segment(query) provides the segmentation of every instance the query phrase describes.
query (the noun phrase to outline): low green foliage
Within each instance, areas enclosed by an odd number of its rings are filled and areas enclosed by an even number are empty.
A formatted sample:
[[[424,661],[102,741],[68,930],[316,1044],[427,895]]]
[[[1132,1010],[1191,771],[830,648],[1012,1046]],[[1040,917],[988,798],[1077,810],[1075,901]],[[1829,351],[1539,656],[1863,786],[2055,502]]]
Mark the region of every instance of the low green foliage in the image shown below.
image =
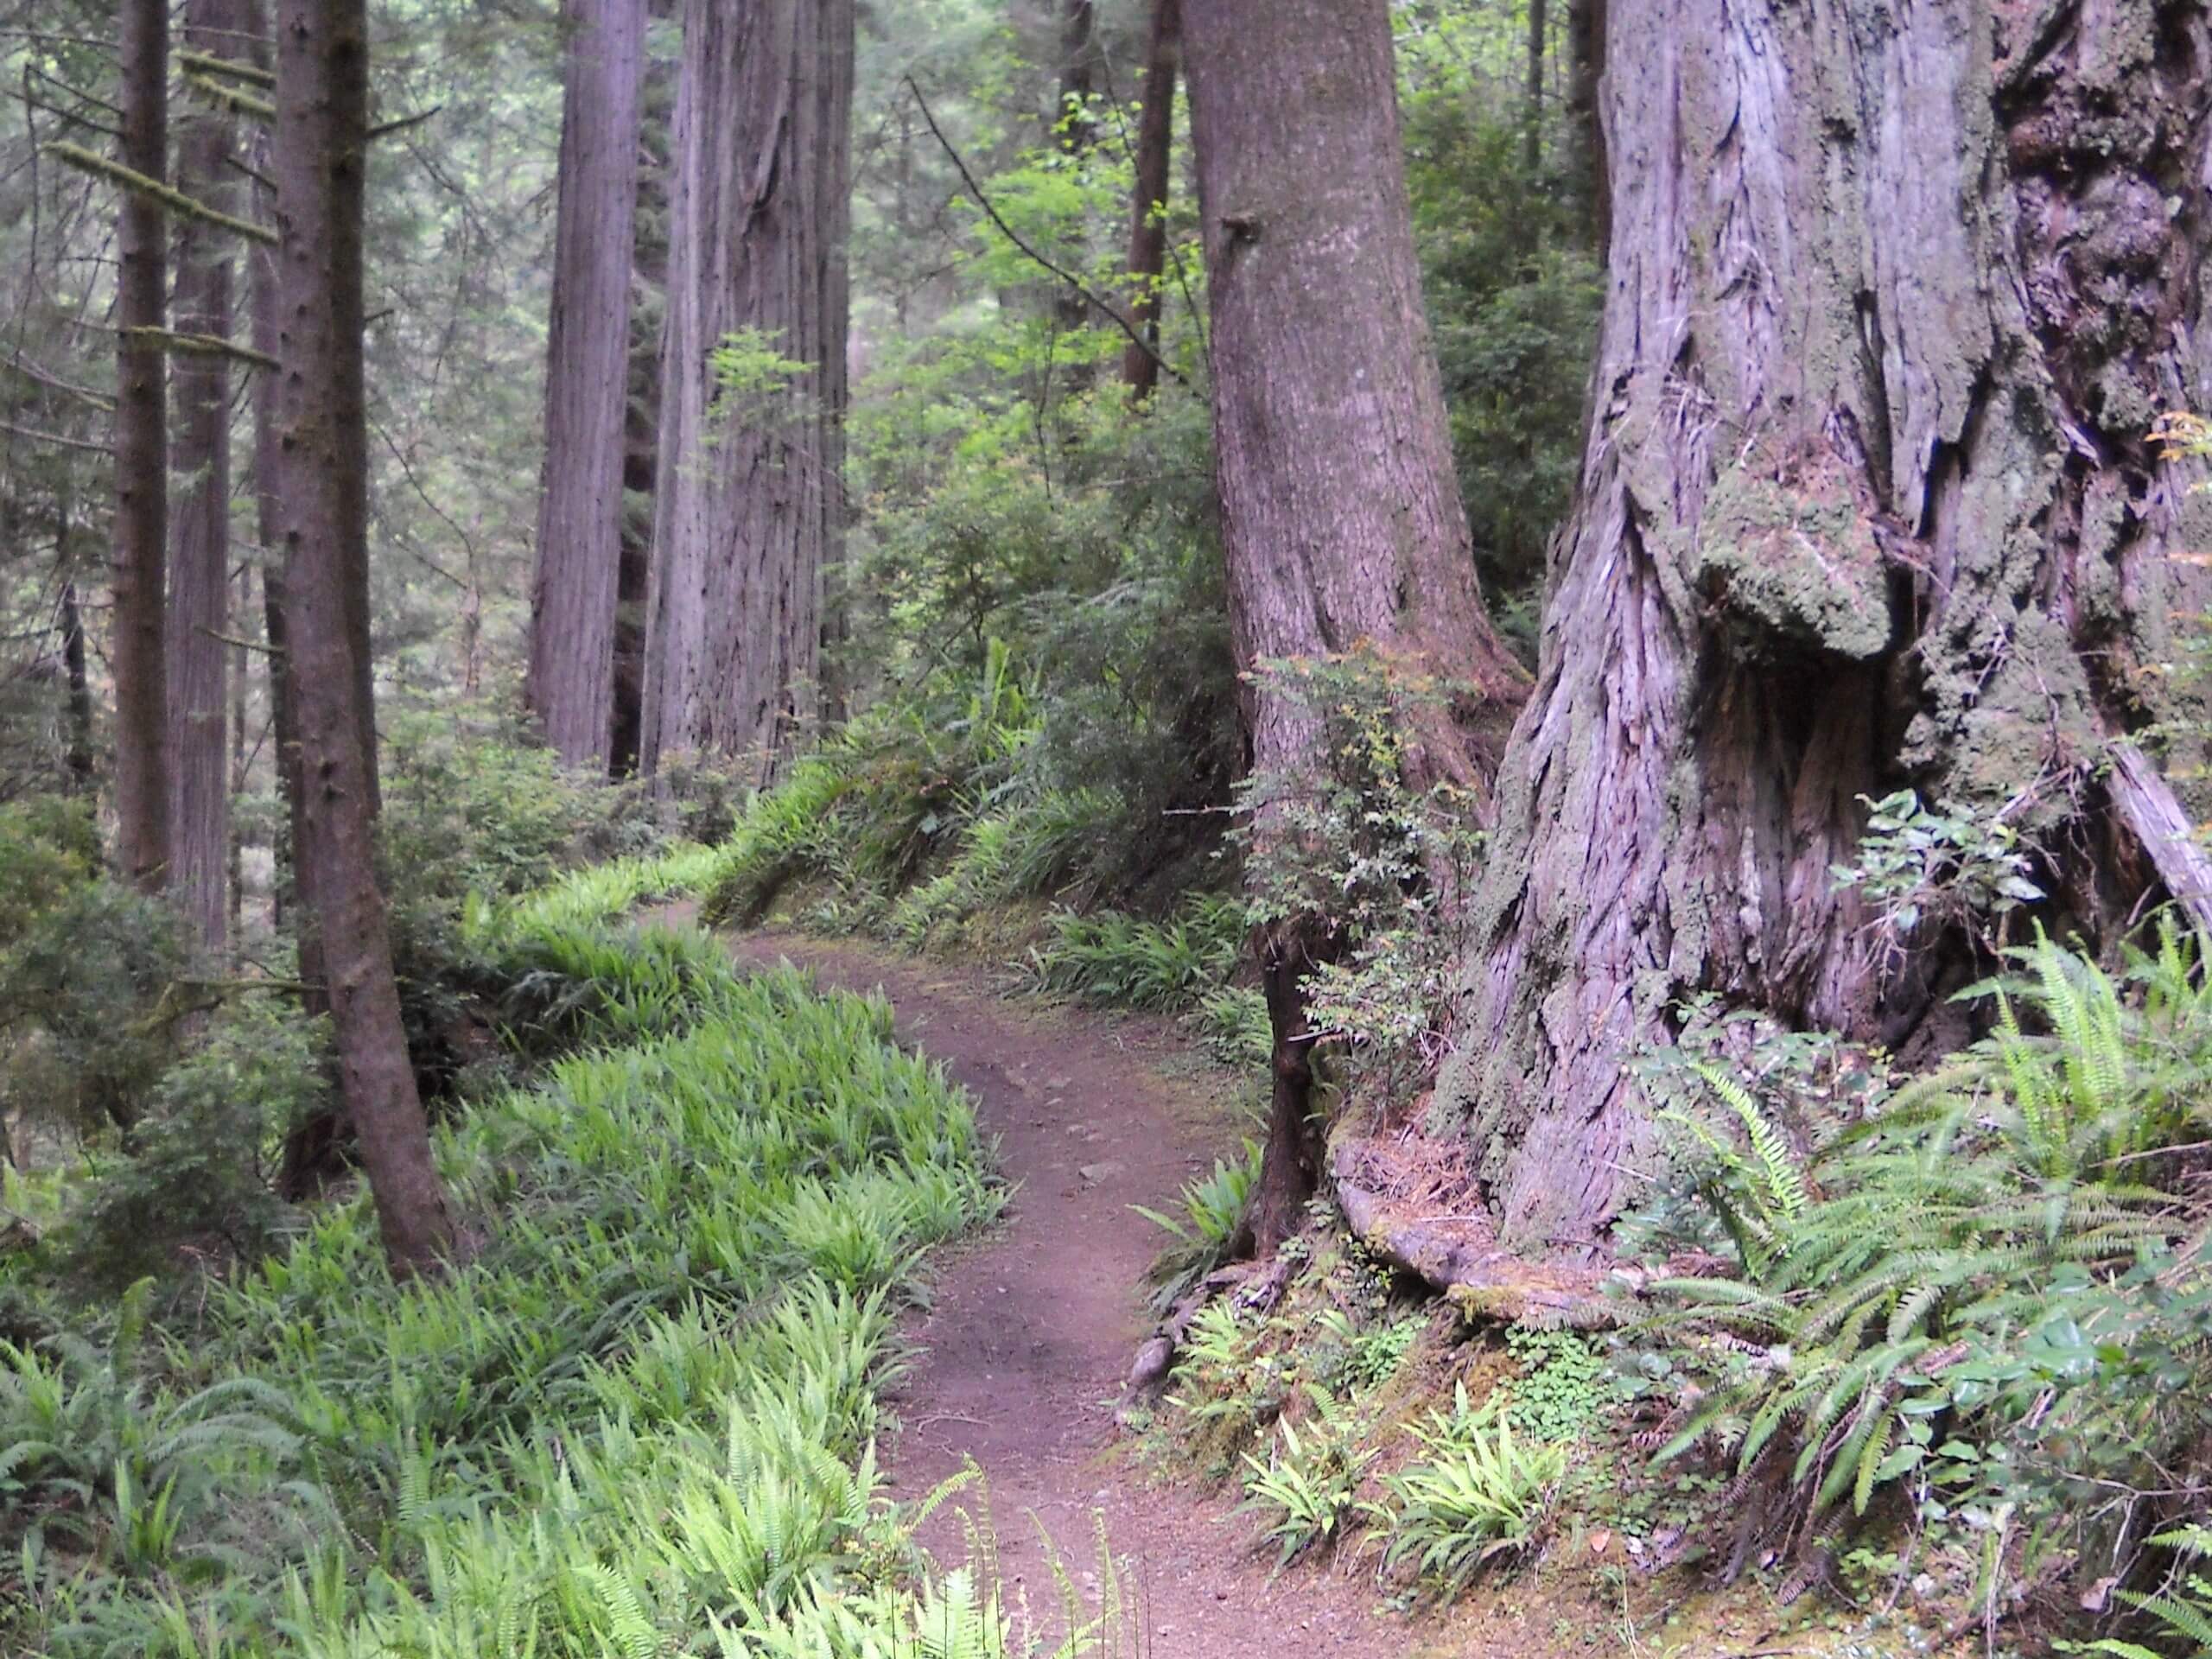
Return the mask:
[[[1174,1306],[1191,1287],[1226,1261],[1238,1233],[1252,1187],[1258,1179],[1262,1152],[1257,1143],[1248,1138],[1238,1160],[1217,1160],[1210,1174],[1186,1183],[1179,1194],[1179,1217],[1138,1205],[1131,1208],[1169,1233],[1174,1240],[1154,1262],[1151,1275],[1156,1285],[1154,1305],[1162,1310]]]
[[[1521,1432],[1544,1444],[1565,1444],[1581,1440],[1622,1397],[1605,1355],[1590,1338],[1573,1330],[1549,1330],[1512,1325],[1505,1332],[1506,1348],[1520,1369],[1520,1374],[1507,1388],[1504,1412]]]
[[[1243,1510],[1259,1514],[1265,1522],[1262,1538],[1277,1547],[1278,1568],[1334,1542],[1355,1508],[1356,1495],[1371,1452],[1361,1446],[1362,1428],[1325,1389],[1308,1383],[1303,1393],[1313,1408],[1302,1433],[1287,1415],[1278,1421],[1265,1459],[1246,1453]]]
[[[2007,953],[2018,972],[1979,991],[1998,1008],[1991,1036],[1926,1078],[1853,1095],[1850,1114],[1783,1128],[1801,1107],[1704,1062],[1688,1069],[1708,1104],[1669,1109],[1682,1175],[1723,1230],[1681,1241],[1722,1255],[1719,1269],[1653,1286],[1670,1306],[1646,1333],[1676,1337],[1706,1395],[1662,1457],[1681,1456],[1711,1436],[1747,1475],[1776,1458],[1805,1515],[1865,1514],[1883,1493],[1904,1493],[1937,1542],[1964,1527],[1978,1555],[1977,1594],[1999,1594],[2005,1537],[2020,1527],[2053,1548],[2088,1547],[2085,1529],[2111,1518],[2096,1495],[2165,1484],[2164,1470],[2193,1433],[2212,1341],[2212,1292],[2201,1222],[2191,1224],[2190,1144],[2202,1138],[2212,1095],[2212,1025],[2196,948],[2169,923],[2120,978],[2044,939]]]
[[[1029,975],[1039,989],[1105,1005],[1159,1010],[1186,1008],[1221,986],[1242,956],[1249,925],[1245,907],[1236,899],[1202,894],[1187,900],[1173,918],[1157,924],[1122,912],[1058,912],[1052,918],[1051,939],[1032,950]]]
[[[105,1346],[64,1338],[52,1351],[5,1350],[10,1512],[25,1573],[0,1616],[0,1642],[68,1656],[128,1650],[159,1656],[284,1650],[334,1655],[534,1652],[583,1658],[716,1642],[769,1652],[853,1617],[864,1646],[911,1642],[955,1592],[850,1577],[902,1535],[868,1452],[890,1357],[890,1307],[920,1251],[995,1210],[970,1107],[933,1068],[896,1050],[881,1003],[816,996],[789,973],[740,978],[703,938],[619,933],[597,925],[618,891],[648,892],[671,876],[633,869],[474,924],[487,949],[534,949],[575,980],[609,976],[568,1014],[575,1052],[534,1089],[500,1095],[440,1132],[440,1166],[483,1247],[470,1264],[404,1292],[385,1281],[365,1198],[329,1207],[283,1251],[207,1294],[195,1348],[144,1358],[142,1290]]]
[[[1386,1571],[1408,1564],[1442,1597],[1457,1596],[1483,1566],[1503,1554],[1523,1552],[1540,1536],[1567,1464],[1563,1446],[1516,1435],[1509,1412],[1471,1406],[1463,1383],[1459,1384],[1450,1408],[1432,1411],[1423,1422],[1408,1427],[1427,1455],[1382,1479],[1385,1498],[1362,1506],[1373,1520]]]

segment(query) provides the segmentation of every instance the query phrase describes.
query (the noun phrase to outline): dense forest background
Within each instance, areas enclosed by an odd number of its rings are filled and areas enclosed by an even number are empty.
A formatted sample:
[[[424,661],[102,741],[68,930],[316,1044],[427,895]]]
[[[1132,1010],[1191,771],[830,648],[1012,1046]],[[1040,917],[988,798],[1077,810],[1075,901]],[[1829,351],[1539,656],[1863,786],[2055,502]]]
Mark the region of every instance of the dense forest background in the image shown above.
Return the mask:
[[[1368,1535],[1409,1604],[1627,1527],[1638,1566],[1920,1611],[1945,1641],[2211,1643],[2202,1403],[2208,1358],[2205,686],[2212,20],[2198,2],[1814,7],[1552,0],[14,0],[0,29],[0,1151],[8,1169],[0,1273],[0,1633],[59,1652],[851,1652],[1019,1649],[988,1574],[937,1576],[874,1481],[877,1399],[919,1251],[1004,1207],[972,1103],[893,1044],[884,1009],[734,969],[708,933],[628,925],[643,903],[991,963],[1029,992],[1171,1017],[1217,1059],[1251,1135],[1166,1217],[1154,1342],[1122,1417],[1166,1463],[1236,1483],[1287,1563]]]

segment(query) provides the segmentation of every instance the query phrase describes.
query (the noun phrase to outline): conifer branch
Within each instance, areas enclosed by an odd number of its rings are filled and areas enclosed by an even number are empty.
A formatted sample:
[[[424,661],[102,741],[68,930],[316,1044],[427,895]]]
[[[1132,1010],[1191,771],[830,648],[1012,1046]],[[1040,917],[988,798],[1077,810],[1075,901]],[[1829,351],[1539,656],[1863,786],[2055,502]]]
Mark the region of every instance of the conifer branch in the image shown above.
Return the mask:
[[[908,75],[904,81],[928,128],[988,218],[1018,251],[1061,280],[1096,310],[1111,320],[1128,339],[1162,371],[1179,384],[1189,387],[1188,378],[1170,363],[1123,316],[1073,273],[1047,257],[1023,238],[998,212],[935,119],[917,83]]]
[[[266,123],[274,123],[276,110],[272,103],[202,73],[188,73],[182,77],[188,86],[228,112]]]
[[[197,74],[237,81],[271,91],[277,86],[275,73],[247,62],[190,49],[179,49],[174,54],[174,60],[181,69]]]
[[[442,111],[442,105],[438,105],[418,112],[370,129],[367,137],[372,142],[400,132],[429,121]]]
[[[223,229],[255,242],[273,246],[278,239],[275,230],[217,211],[162,182],[81,146],[56,140],[43,146],[43,150],[60,162],[156,200],[170,212]]]
[[[218,336],[141,327],[121,329],[120,334],[137,343],[151,346],[175,356],[225,357],[273,372],[281,367],[277,359]]]

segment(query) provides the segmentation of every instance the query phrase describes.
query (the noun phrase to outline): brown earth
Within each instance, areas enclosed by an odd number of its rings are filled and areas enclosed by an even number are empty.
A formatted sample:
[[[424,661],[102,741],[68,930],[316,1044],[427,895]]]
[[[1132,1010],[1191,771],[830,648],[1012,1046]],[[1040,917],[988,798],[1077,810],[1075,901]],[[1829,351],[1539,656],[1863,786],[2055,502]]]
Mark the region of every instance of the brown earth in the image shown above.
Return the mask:
[[[1231,1081],[1156,1027],[1132,1019],[1007,1001],[977,969],[887,955],[852,944],[770,933],[734,941],[740,959],[808,967],[824,988],[884,992],[893,1006],[900,1039],[937,1059],[977,1097],[1014,1194],[1005,1222],[975,1243],[938,1257],[931,1306],[912,1328],[913,1368],[890,1401],[899,1421],[886,1458],[896,1496],[917,1500],[973,1461],[982,1469],[1008,1603],[1033,1609],[1039,1628],[1054,1640],[1063,1627],[1054,1556],[1089,1598],[1099,1592],[1098,1529],[1109,1542],[1130,1615],[1118,1651],[1200,1659],[1310,1654],[1393,1659],[1427,1646],[1420,1632],[1385,1610],[1362,1567],[1271,1573],[1253,1547],[1255,1524],[1224,1497],[1153,1485],[1116,1437],[1113,1410],[1132,1358],[1150,1328],[1139,1287],[1162,1236],[1131,1205],[1167,1208],[1180,1185],[1236,1142]],[[964,1554],[961,1522],[948,1512],[924,1534],[941,1561]],[[947,1504],[980,1510],[972,1488]]]

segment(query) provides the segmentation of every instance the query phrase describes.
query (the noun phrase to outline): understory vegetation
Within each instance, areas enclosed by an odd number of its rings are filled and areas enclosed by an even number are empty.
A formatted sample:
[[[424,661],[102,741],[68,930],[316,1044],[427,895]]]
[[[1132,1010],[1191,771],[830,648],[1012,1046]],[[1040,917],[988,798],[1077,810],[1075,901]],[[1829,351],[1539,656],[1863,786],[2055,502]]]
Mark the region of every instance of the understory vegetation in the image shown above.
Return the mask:
[[[225,1014],[154,1090],[121,1171],[102,1164],[8,1177],[10,1337],[0,1348],[0,1491],[7,1497],[0,1629],[10,1650],[73,1655],[646,1653],[805,1654],[967,1628],[980,1654],[1004,1644],[995,1586],[969,1573],[930,1573],[874,1470],[879,1390],[899,1370],[891,1321],[928,1246],[990,1217],[999,1202],[969,1103],[931,1066],[894,1048],[884,1005],[814,993],[790,972],[741,976],[703,934],[632,927],[622,912],[694,879],[699,857],[685,851],[604,865],[512,903],[480,899],[454,932],[505,981],[511,1077],[454,1111],[436,1138],[439,1166],[478,1244],[469,1264],[406,1291],[384,1279],[366,1195],[299,1212],[260,1192],[258,1233],[223,1237],[232,1270],[180,1276],[156,1248],[211,1249],[145,1229],[207,1177],[210,1109],[272,1154],[316,1066],[311,1033],[271,1046],[267,1013]],[[92,1265],[107,1285],[137,1268],[162,1271],[99,1301],[69,1294]]]

